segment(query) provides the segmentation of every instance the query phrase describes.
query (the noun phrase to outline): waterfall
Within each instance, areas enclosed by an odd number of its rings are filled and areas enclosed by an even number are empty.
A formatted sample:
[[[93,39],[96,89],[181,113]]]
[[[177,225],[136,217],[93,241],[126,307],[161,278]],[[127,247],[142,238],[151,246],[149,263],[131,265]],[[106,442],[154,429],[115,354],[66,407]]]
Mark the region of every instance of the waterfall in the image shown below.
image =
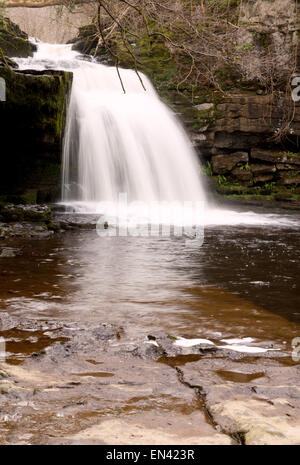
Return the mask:
[[[39,44],[37,53],[31,58],[23,61],[24,66],[39,69],[45,68],[71,70],[73,74],[73,83],[67,115],[67,122],[64,140],[62,192],[62,201],[66,203],[76,202],[87,207],[103,201],[116,201],[120,193],[126,193],[129,201],[157,202],[168,201],[203,201],[205,196],[200,179],[200,168],[197,157],[185,132],[174,114],[160,99],[150,81],[145,75],[141,75],[143,86],[134,70],[121,69],[120,73],[125,90],[125,94],[115,68],[85,60],[68,45]]]
[[[124,93],[115,68],[86,60],[83,56],[72,50],[72,45],[46,44],[36,41],[37,51],[32,58],[14,58],[21,69],[43,70],[47,69],[71,71],[74,77],[67,115],[67,122],[64,140],[62,182],[62,202],[73,210],[85,213],[102,213],[116,217],[124,216],[125,222],[131,215],[152,222],[175,220],[174,223],[189,224],[201,223],[206,225],[271,224],[293,224],[290,218],[282,218],[275,214],[257,214],[253,212],[239,212],[222,209],[207,203],[204,189],[201,183],[200,168],[196,155],[184,130],[174,114],[161,100],[147,77],[141,74],[145,91],[135,71],[122,69],[120,73],[126,93]],[[119,194],[126,195],[126,199],[133,206],[120,215],[120,202],[116,204]],[[150,215],[144,215],[145,205],[164,204],[158,214],[150,208]],[[185,203],[201,204],[201,209],[191,210],[185,209]],[[102,206],[104,201],[111,203],[106,209]],[[136,206],[137,202],[143,205],[140,211]]]
[[[116,201],[120,193],[126,193],[130,201],[142,201],[146,202],[161,201],[195,201],[204,199],[204,193],[200,183],[199,172],[196,156],[186,135],[173,113],[162,103],[147,77],[142,75],[145,91],[135,72],[131,70],[120,69],[121,76],[126,93],[124,93],[115,68],[97,64],[81,61],[80,66],[75,70],[71,98],[69,106],[64,148],[63,191],[62,201],[76,200],[95,203],[105,200]]]

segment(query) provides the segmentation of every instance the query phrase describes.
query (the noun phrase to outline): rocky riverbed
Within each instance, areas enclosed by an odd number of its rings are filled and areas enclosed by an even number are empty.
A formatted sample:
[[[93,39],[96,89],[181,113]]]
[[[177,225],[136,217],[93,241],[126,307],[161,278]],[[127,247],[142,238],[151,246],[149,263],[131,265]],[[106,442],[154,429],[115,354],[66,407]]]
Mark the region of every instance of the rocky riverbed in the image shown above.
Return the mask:
[[[292,362],[282,351],[261,354],[245,354],[227,349],[216,348],[204,341],[195,341],[191,347],[177,345],[175,338],[162,334],[152,334],[143,339],[131,340],[126,328],[103,323],[89,327],[70,321],[40,321],[15,317],[1,312],[1,334],[9,340],[8,349],[11,353],[21,351],[26,354],[22,363],[12,357],[0,366],[1,427],[0,440],[2,444],[241,444],[300,444],[300,390],[299,385],[300,365]]]

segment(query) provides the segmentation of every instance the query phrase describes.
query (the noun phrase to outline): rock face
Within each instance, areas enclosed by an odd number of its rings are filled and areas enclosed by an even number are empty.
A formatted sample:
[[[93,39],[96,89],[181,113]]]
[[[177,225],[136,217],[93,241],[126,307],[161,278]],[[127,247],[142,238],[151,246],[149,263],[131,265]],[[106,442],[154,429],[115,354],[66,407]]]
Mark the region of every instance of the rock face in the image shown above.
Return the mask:
[[[259,95],[234,93],[225,97],[221,103],[215,105],[215,119],[207,118],[206,122],[207,128],[204,132],[205,140],[197,144],[204,155],[209,156],[222,150],[229,152],[244,150],[273,147],[277,148],[276,136],[283,120],[287,109],[287,103],[293,104],[291,95],[289,102],[270,95]],[[291,123],[288,129],[288,138],[287,145],[297,151],[297,137],[300,133],[300,104],[295,102]]]
[[[99,44],[97,27],[93,24],[89,24],[79,28],[78,35],[74,38],[68,42],[73,44],[72,49],[86,55],[92,55],[95,59],[100,58],[102,64],[106,64],[113,65],[114,63],[112,59],[106,51],[105,47]]]
[[[228,176],[228,179],[233,181],[237,180],[248,186],[265,182],[271,180],[279,184],[298,184],[300,160],[300,154],[295,154],[288,152],[279,152],[274,150],[254,149],[250,149],[249,153],[247,152],[233,152],[215,155],[211,156],[211,165],[214,174]]]
[[[54,201],[60,196],[60,182],[62,137],[65,124],[67,101],[72,82],[72,74],[60,71],[17,71],[17,64],[8,57],[27,57],[33,54],[35,46],[29,42],[27,34],[21,31],[19,27],[8,19],[0,15],[0,44],[3,54],[0,58],[0,74],[1,82],[5,81],[5,93],[2,84],[0,106],[1,134],[0,201],[18,203],[31,203]]]
[[[222,154],[216,155],[212,157],[212,164],[214,173],[220,174],[224,174],[229,172],[233,170],[238,164],[248,162],[249,158],[247,152],[234,152],[230,157],[226,154]]]
[[[0,76],[6,81],[6,102],[0,102],[1,136],[1,146],[6,148],[1,150],[0,197],[5,201],[11,201],[17,203],[32,203],[56,200],[59,195],[60,189],[61,156],[62,136],[65,123],[66,104],[72,81],[72,74],[64,72],[54,72],[50,71],[42,72],[15,72],[7,68],[0,68]]]
[[[242,3],[239,14],[239,31],[237,51],[237,61],[240,68],[235,88],[230,89],[218,99],[214,98],[194,107],[200,112],[196,123],[189,127],[196,148],[211,168],[209,174],[223,177],[220,181],[226,189],[219,189],[221,194],[228,188],[229,184],[237,186],[258,189],[272,183],[276,190],[285,186],[292,186],[294,198],[299,196],[299,174],[300,152],[299,140],[300,130],[300,102],[294,101],[292,94],[293,87],[285,88],[283,83],[290,83],[291,76],[287,75],[291,63],[295,63],[295,76],[300,75],[299,43],[299,25],[295,8],[295,2],[291,0],[249,0]],[[235,163],[241,151],[246,153],[248,158]],[[274,78],[272,91],[268,85],[268,76]],[[204,111],[213,100],[214,104],[209,113]],[[238,51],[247,48],[246,58]],[[248,189],[247,194],[260,192]],[[276,71],[271,69],[276,62]]]
[[[300,102],[293,102],[291,95],[288,101],[279,94],[275,97],[271,95],[257,95],[249,93],[238,93],[225,96],[221,103],[216,103],[213,109],[201,119],[201,126],[198,133],[192,128],[190,129],[194,145],[210,168],[209,173],[212,177],[212,185],[222,195],[264,195],[272,196],[273,200],[293,201],[298,209],[300,189],[300,149],[299,145],[300,125]],[[276,137],[291,108],[290,120],[286,126],[287,131],[283,138]]]
[[[95,9],[93,4],[83,4],[79,5],[73,4],[71,9],[68,5],[59,7],[55,6],[49,6],[41,8],[19,7],[11,8],[7,4],[5,13],[11,20],[19,25],[29,36],[38,38],[40,40],[47,43],[65,43],[77,34],[77,28],[86,24],[88,20],[93,18]]]
[[[74,44],[72,48],[84,54],[92,54],[94,53],[98,43],[97,32],[96,26],[92,24],[84,26],[79,28],[78,36],[69,42]]]
[[[291,61],[293,58],[294,48],[298,40],[297,31],[299,24],[297,26],[297,6],[295,0],[246,0],[241,3],[239,15],[239,43],[238,50],[246,46],[249,52],[244,64],[242,59],[241,67],[243,72],[243,79],[249,82],[253,82],[259,77],[264,77],[270,72],[284,78],[289,72]],[[272,53],[272,60],[267,59],[270,50]],[[275,62],[276,64],[276,70],[272,69]]]

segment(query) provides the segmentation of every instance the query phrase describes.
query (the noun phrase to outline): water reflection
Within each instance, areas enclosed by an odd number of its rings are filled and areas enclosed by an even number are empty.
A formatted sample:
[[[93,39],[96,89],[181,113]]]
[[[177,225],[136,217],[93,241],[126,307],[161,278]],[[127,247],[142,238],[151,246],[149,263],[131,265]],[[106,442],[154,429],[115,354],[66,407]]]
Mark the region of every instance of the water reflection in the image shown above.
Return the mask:
[[[299,332],[298,271],[299,236],[294,229],[229,228],[207,228],[204,246],[198,249],[187,246],[184,239],[156,238],[99,238],[94,231],[86,231],[62,234],[45,241],[18,241],[23,253],[14,259],[2,260],[0,291],[2,309],[37,318],[77,319],[81,322],[109,322],[128,327],[132,338],[138,334],[158,331],[191,337],[209,337],[218,341],[221,337],[234,336],[242,337],[251,336],[266,341],[288,341]]]

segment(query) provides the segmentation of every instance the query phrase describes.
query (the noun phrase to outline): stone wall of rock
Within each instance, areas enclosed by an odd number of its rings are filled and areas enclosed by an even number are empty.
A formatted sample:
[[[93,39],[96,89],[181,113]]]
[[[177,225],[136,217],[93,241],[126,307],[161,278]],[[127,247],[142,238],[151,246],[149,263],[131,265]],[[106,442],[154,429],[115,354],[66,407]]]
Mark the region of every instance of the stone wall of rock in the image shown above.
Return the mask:
[[[286,147],[297,151],[299,147],[298,137],[300,133],[300,102],[293,102],[291,94],[287,102],[284,96],[278,98],[273,95],[257,95],[253,93],[233,93],[224,97],[221,103],[207,103],[196,106],[198,113],[198,126],[193,136],[194,144],[199,146],[204,156],[214,155],[221,150],[229,151],[242,150],[260,147],[277,147],[279,143],[277,136],[278,129],[282,128],[282,120],[288,116],[287,122],[290,122],[285,140],[281,141]]]
[[[65,125],[67,102],[72,82],[72,74],[61,71],[19,71],[17,65],[9,57],[26,57],[32,54],[33,48],[29,41],[26,33],[8,19],[0,15],[0,45],[2,52],[0,59],[0,79],[5,82],[5,93],[2,84],[1,89],[0,110],[1,132],[0,142],[1,158],[0,181],[0,202],[30,203],[54,201],[58,199],[60,194],[62,139]]]
[[[300,192],[300,103],[292,99],[292,87],[287,88],[278,83],[274,88],[259,86],[258,76],[268,72],[266,58],[271,46],[273,59],[272,65],[287,82],[291,82],[295,76],[300,76],[299,22],[297,18],[299,6],[294,0],[250,0],[242,2],[239,21],[239,44],[247,46],[250,51],[247,55],[247,63],[241,63],[241,75],[236,87],[215,98],[208,99],[193,108],[193,119],[186,124],[194,144],[206,166],[206,172],[215,179],[219,192],[250,193],[269,191],[270,185],[283,192],[289,185],[295,196]],[[285,70],[291,69],[290,62],[294,63],[294,73],[284,77]]]
[[[264,150],[268,149],[274,152],[274,157],[268,158],[268,162],[274,161],[274,172],[268,175],[270,179],[281,179],[281,175],[276,171],[287,171],[287,166],[281,167],[280,163],[287,164],[286,155],[278,157],[277,153],[283,152],[287,153],[294,152],[292,165],[300,163],[293,163],[300,155],[299,139],[300,133],[300,102],[293,103],[290,96],[291,110],[291,122],[288,127],[287,133],[281,141],[277,138],[278,129],[282,127],[282,122],[286,115],[287,108],[285,97],[281,99],[271,95],[233,94],[225,97],[222,102],[217,104],[209,103],[201,104],[196,107],[199,114],[198,121],[202,121],[196,131],[191,131],[194,145],[205,159],[212,161],[212,167],[215,174],[230,174],[238,180],[260,182],[259,178],[254,174],[250,177],[240,173],[235,167],[239,164],[244,164],[254,160],[258,163],[264,162],[265,158],[257,157],[253,155],[259,149]],[[220,157],[229,160],[231,156],[232,161],[226,162],[227,169],[218,169],[215,161]],[[244,152],[247,156],[240,156],[235,164],[236,153]]]
[[[1,153],[0,186],[0,200],[24,203],[32,203],[58,200],[60,192],[60,185],[62,137],[65,124],[66,102],[72,80],[72,74],[63,72],[53,72],[49,71],[41,72],[16,72],[4,67],[0,67],[0,76],[6,81],[6,101],[0,103],[1,137],[0,141]]]
[[[226,96],[222,102],[217,104],[209,103],[198,105],[199,119],[203,125],[196,131],[190,129],[194,146],[198,151],[211,176],[216,178],[217,190],[221,193],[260,193],[258,189],[274,187],[283,192],[287,186],[295,190],[294,196],[300,193],[300,102],[291,105],[293,109],[292,122],[288,129],[288,133],[281,141],[277,139],[277,129],[280,127],[286,111],[285,100],[280,101],[269,95],[236,94],[234,95]]]

